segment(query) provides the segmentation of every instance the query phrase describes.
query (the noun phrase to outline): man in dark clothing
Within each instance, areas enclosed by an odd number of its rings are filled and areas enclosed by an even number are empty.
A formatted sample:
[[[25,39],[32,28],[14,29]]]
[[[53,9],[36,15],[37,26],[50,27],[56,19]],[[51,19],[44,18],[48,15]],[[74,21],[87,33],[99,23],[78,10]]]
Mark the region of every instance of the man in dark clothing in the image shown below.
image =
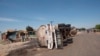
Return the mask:
[[[97,30],[93,30],[94,34],[96,31]]]
[[[20,35],[22,39],[22,42],[26,41],[25,40],[25,33],[23,32],[22,31]]]
[[[87,33],[89,33],[89,30],[87,30]]]

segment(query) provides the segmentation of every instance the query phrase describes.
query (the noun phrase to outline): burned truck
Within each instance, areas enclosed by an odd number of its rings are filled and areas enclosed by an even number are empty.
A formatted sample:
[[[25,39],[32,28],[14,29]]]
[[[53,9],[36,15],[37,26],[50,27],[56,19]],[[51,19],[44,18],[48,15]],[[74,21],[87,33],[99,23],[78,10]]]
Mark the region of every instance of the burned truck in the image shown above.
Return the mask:
[[[73,38],[72,38],[70,33],[71,29],[71,25],[69,24],[58,24],[58,30],[60,34],[59,34],[62,39],[63,43],[63,45],[66,44],[67,46],[67,43],[72,43],[73,42]],[[56,34],[57,34],[57,33],[56,32]]]
[[[53,49],[54,45],[56,48],[63,48],[64,45],[67,45],[68,43],[73,43],[73,38],[72,38],[72,35],[75,36],[77,32],[77,30],[75,30],[76,29],[71,27],[71,24],[57,24],[57,25],[51,25],[51,24],[48,24],[48,25],[43,25],[39,27],[36,34],[37,34],[38,41],[40,46],[45,46],[48,47],[48,49]],[[74,34],[72,34],[74,32]],[[73,30],[74,29],[74,30]]]

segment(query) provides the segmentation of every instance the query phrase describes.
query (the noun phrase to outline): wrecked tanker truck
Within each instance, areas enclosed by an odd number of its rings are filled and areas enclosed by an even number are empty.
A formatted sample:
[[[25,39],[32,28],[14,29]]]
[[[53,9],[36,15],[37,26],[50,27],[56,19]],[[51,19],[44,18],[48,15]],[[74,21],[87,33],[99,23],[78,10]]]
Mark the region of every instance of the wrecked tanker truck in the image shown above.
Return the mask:
[[[70,24],[60,24],[53,26],[55,25],[48,24],[46,25],[41,25],[38,29],[36,33],[38,40],[40,46],[45,46],[49,49],[53,49],[54,47],[57,48],[63,48],[63,46],[68,44],[69,43],[73,43],[73,39],[72,36],[75,36],[77,32],[78,31],[74,28],[76,27],[72,28]]]

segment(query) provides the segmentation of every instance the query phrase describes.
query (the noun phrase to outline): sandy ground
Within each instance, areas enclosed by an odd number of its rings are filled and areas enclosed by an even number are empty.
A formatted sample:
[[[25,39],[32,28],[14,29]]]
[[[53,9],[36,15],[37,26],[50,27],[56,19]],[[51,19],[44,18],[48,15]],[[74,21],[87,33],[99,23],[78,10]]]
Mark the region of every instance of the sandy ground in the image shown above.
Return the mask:
[[[77,32],[77,34],[81,34],[83,32]]]
[[[26,45],[22,45],[28,42],[19,42],[17,43],[8,44],[4,45],[0,44],[0,56],[5,56],[11,51],[19,48]]]
[[[0,45],[0,56],[16,56],[14,54],[18,55],[17,56],[21,55],[20,56],[28,56],[31,55],[29,56],[34,55],[38,52],[39,53],[40,52],[41,54],[41,51],[44,52],[48,50],[49,49],[43,48],[34,48],[34,45],[37,45],[35,41],[37,40],[33,41],[35,40],[31,41],[21,42],[12,43],[8,42],[10,41],[1,41],[0,43],[3,43],[1,44]],[[83,32],[78,32],[78,35],[82,33]],[[32,53],[33,52],[35,53]],[[24,54],[25,54],[26,55],[24,55]],[[38,55],[39,55],[39,54],[38,53]]]
[[[100,32],[97,32],[95,33],[100,35]]]
[[[11,43],[9,44],[0,44],[0,56],[23,56],[24,55],[25,56],[24,53],[27,53],[26,48],[27,50],[31,48],[33,50],[38,50],[36,48],[38,44],[37,43],[36,44],[34,40],[30,41],[22,42]]]
[[[100,56],[100,35],[99,35],[95,33],[87,33],[85,32],[79,35],[75,36],[74,41],[73,43],[68,45],[69,46],[66,46],[62,49],[58,49],[50,50],[46,52],[37,54],[36,56]]]
[[[78,32],[78,33],[74,38],[74,42],[73,43],[68,45],[69,46],[64,46],[64,48],[62,49],[57,49],[49,50],[46,48],[38,48],[38,43],[37,45],[36,40],[31,41],[21,42],[13,43],[4,45],[0,44],[0,56],[100,56],[100,33],[96,32],[98,33],[90,33],[82,32]]]

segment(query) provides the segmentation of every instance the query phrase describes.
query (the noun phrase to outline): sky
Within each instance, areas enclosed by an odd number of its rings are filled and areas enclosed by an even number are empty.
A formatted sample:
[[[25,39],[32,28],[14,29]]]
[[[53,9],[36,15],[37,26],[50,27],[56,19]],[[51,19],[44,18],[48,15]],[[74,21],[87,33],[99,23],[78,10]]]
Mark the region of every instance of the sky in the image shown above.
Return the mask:
[[[78,28],[84,27],[86,28],[90,28],[95,27],[96,24],[100,24],[100,0],[0,0],[0,31],[6,31],[8,29],[15,29],[19,30],[19,29],[21,30],[26,28],[26,26],[31,26],[36,29],[41,25],[47,24],[51,22],[49,21],[53,21],[53,24],[63,23],[70,24],[73,26],[77,27]]]

